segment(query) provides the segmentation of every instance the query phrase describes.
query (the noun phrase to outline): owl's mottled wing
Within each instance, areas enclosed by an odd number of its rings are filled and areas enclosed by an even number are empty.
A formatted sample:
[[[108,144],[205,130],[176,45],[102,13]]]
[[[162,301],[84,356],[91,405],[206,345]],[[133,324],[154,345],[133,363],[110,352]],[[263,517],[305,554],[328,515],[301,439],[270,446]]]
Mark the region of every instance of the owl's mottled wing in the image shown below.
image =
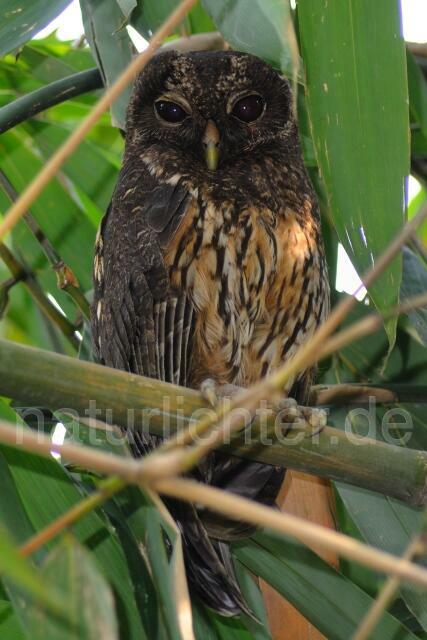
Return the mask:
[[[160,185],[155,188],[150,180],[134,189],[127,179],[118,187],[101,225],[96,244],[94,271],[94,301],[92,309],[92,328],[95,348],[100,361],[109,366],[179,384],[186,385],[190,332],[193,316],[193,308],[184,293],[170,291],[168,275],[164,264],[162,248],[171,238],[185,213],[189,195],[183,186]]]

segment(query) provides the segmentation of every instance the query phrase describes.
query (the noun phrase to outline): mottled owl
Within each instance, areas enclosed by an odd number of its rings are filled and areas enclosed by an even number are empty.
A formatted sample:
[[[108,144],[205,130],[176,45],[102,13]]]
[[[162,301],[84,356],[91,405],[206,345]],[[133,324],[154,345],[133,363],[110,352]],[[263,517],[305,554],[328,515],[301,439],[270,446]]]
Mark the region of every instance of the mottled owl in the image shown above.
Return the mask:
[[[329,310],[329,292],[317,200],[302,160],[289,83],[270,66],[254,56],[233,51],[181,53],[170,51],[155,56],[136,79],[127,114],[125,154],[117,185],[97,237],[94,267],[93,339],[98,359],[105,365],[197,389],[207,377],[219,384],[247,387],[283,364],[312,335]],[[247,609],[233,573],[226,542],[251,532],[247,525],[222,519],[211,513],[177,501],[167,501],[182,533],[189,586],[207,605],[227,616]],[[193,474],[200,480],[271,505],[282,485],[283,469],[213,453]],[[312,377],[311,369],[294,378],[285,391],[304,404]],[[143,455],[158,445],[159,438],[140,432],[131,442],[134,455]]]

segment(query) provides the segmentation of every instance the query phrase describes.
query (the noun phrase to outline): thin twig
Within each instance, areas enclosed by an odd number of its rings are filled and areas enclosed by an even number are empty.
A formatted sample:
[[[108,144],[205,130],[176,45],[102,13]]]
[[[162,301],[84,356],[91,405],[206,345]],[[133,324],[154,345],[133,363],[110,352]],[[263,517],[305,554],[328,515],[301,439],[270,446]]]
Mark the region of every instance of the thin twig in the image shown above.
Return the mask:
[[[80,342],[77,337],[76,332],[76,328],[69,321],[50,301],[45,294],[35,277],[34,274],[18,261],[8,247],[4,244],[0,242],[0,257],[9,269],[16,281],[22,281],[28,290],[31,296],[41,310],[46,316],[63,334],[69,341],[75,349],[79,348]]]
[[[147,48],[137,57],[131,61],[128,66],[94,106],[89,114],[54,154],[35,178],[20,196],[16,203],[10,208],[0,226],[0,240],[4,237],[31,206],[34,201],[65,161],[78,146],[86,135],[115,100],[132,80],[137,73],[141,71],[154,54],[162,42],[185,17],[190,9],[196,4],[197,0],[183,0],[164,22],[152,37]]]
[[[133,458],[126,458],[100,451],[94,448],[70,443],[54,444],[49,437],[42,433],[26,428],[17,427],[7,422],[0,420],[0,442],[18,448],[22,448],[44,457],[51,457],[52,453],[59,453],[62,459],[88,469],[101,473],[119,475],[129,483],[137,483],[142,480],[167,476],[179,473],[182,463],[182,451],[171,452],[161,457],[150,455],[139,461]]]
[[[353,636],[352,640],[366,640],[373,631],[384,612],[389,606],[394,598],[402,580],[398,576],[389,577],[381,589],[375,601],[363,619],[360,625]],[[422,535],[418,535],[410,543],[402,556],[405,560],[412,560],[415,556],[420,555],[425,552],[425,542]]]
[[[281,512],[234,494],[191,480],[180,478],[170,478],[155,481],[151,486],[160,493],[193,503],[200,504],[235,520],[243,520],[257,526],[265,527],[280,534],[289,535],[309,546],[313,545],[324,550],[332,550],[343,557],[352,560],[376,570],[427,588],[427,570],[406,560],[372,547],[343,534],[287,513]]]
[[[382,326],[385,320],[410,311],[414,309],[424,307],[427,303],[427,292],[408,299],[403,303],[393,308],[382,315],[374,313],[354,323],[341,331],[328,340],[320,350],[319,356],[319,360],[323,359],[358,339],[374,332]]]

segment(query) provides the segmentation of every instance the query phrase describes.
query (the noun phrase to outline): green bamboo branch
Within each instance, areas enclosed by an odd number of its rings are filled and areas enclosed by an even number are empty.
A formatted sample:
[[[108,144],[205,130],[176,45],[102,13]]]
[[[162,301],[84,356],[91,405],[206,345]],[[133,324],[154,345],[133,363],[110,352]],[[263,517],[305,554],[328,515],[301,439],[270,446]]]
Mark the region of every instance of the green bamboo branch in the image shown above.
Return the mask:
[[[66,77],[23,96],[4,106],[0,110],[0,134],[28,119],[49,108],[83,94],[103,87],[103,83],[101,75],[97,68],[93,68]]]
[[[0,340],[0,395],[19,399],[31,406],[45,406],[54,411],[71,409],[83,416],[101,419],[130,430],[141,429],[160,436],[167,436],[185,427],[209,410],[200,393],[193,390],[48,352]],[[303,433],[294,433],[286,440],[277,426],[273,414],[262,425],[258,415],[251,428],[251,442],[245,442],[245,433],[240,432],[230,444],[220,447],[229,454],[261,462],[299,470],[363,487],[418,505],[426,504],[427,453],[387,444],[366,438],[362,444],[339,429],[325,427],[321,433],[312,438]],[[261,443],[261,435],[272,442],[267,445]]]
[[[90,316],[90,310],[88,301],[81,290],[77,279],[70,267],[63,261],[40,227],[31,213],[27,212],[23,217],[24,220],[34,237],[39,243],[48,260],[56,274],[58,287],[70,295],[76,305],[88,320]],[[18,194],[3,171],[0,168],[0,184],[13,204],[18,198]]]
[[[44,314],[63,334],[77,351],[80,343],[76,334],[76,329],[63,314],[59,312],[53,304],[49,300],[34,276],[28,269],[17,260],[13,254],[5,244],[0,243],[0,257],[9,269],[15,281],[22,281],[33,299]]]

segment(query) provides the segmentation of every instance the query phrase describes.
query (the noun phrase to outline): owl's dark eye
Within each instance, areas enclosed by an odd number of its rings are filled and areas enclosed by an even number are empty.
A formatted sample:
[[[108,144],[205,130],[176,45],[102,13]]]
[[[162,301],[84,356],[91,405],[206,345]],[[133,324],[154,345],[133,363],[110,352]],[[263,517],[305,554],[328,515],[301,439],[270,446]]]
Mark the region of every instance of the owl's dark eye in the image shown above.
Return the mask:
[[[182,122],[188,115],[186,111],[178,104],[174,102],[164,100],[160,100],[155,103],[155,108],[160,118],[170,123],[176,124]]]
[[[234,117],[246,123],[252,122],[258,119],[262,114],[264,109],[265,103],[264,99],[259,94],[251,94],[253,95],[248,95],[238,100],[234,105],[231,112]]]

